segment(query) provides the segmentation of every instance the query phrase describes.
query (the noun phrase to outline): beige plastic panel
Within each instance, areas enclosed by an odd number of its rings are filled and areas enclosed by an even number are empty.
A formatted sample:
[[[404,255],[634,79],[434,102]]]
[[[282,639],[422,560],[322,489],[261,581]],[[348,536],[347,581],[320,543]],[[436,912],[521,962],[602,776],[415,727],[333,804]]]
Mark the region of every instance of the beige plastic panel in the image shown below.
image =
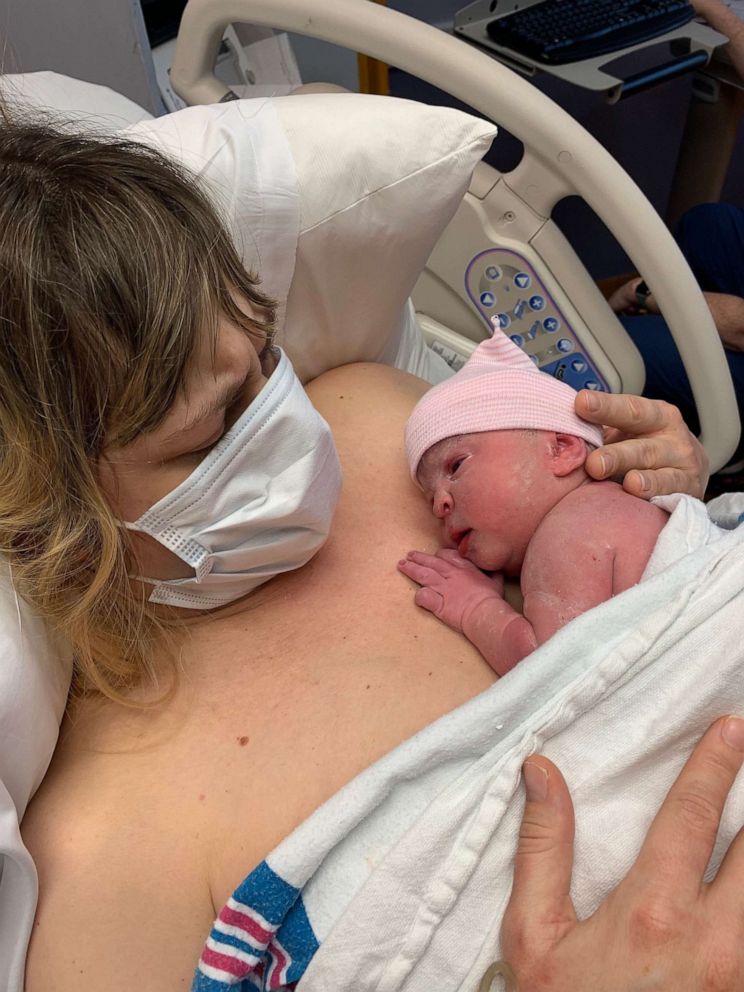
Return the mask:
[[[567,241],[555,224],[535,213],[511,190],[495,170],[490,170],[495,179],[487,195],[481,198],[468,193],[431,255],[425,271],[414,290],[413,297],[417,312],[443,322],[466,338],[478,342],[489,334],[485,322],[476,314],[466,291],[463,275],[471,259],[481,251],[494,245],[518,252],[540,274],[542,281],[612,391],[641,392],[644,380],[643,364],[640,356]],[[488,185],[482,171],[478,181],[479,192]]]
[[[532,204],[530,186],[535,186],[534,215],[548,215],[557,190],[580,194],[611,231],[650,285],[674,336],[689,377],[702,425],[701,438],[708,450],[713,469],[721,468],[735,449],[739,435],[738,411],[726,361],[710,312],[677,245],[643,194],[617,163],[583,128],[535,87],[483,53],[438,29],[368,0],[190,0],[183,15],[171,76],[174,89],[189,103],[214,103],[230,95],[212,72],[226,25],[239,21],[286,30],[325,40],[395,65],[449,92],[496,122],[523,141],[531,157],[523,168],[552,180],[522,183],[519,169],[503,180],[519,191],[519,196]],[[567,273],[562,287],[573,299],[577,278]]]

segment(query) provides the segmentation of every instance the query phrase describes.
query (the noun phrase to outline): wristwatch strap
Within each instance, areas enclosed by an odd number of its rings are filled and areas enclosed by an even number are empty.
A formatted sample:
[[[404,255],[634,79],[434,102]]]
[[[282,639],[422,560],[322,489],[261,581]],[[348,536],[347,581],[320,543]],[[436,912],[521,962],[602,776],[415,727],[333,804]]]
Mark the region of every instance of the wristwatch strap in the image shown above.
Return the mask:
[[[635,299],[638,306],[642,308],[646,308],[648,298],[651,294],[651,292],[645,281],[641,280],[635,290]]]

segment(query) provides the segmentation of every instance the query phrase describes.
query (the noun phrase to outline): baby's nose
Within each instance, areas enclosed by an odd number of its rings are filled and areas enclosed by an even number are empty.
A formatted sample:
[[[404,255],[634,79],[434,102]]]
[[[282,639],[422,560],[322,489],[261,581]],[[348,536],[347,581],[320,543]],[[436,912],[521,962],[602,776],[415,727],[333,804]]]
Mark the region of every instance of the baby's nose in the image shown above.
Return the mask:
[[[440,519],[446,517],[452,510],[452,501],[449,492],[443,487],[439,487],[434,493],[432,500],[432,506],[434,515]]]

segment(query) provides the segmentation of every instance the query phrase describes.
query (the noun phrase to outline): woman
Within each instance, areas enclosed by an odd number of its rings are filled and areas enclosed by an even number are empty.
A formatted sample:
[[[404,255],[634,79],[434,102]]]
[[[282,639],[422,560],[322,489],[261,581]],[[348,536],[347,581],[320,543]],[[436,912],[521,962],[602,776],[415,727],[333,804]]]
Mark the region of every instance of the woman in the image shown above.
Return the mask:
[[[284,358],[271,348],[271,305],[246,274],[203,196],[173,165],[142,149],[8,125],[0,136],[0,233],[2,268],[0,539],[22,593],[76,646],[76,684],[54,761],[23,822],[24,838],[39,868],[40,900],[27,966],[27,990],[187,988],[214,915],[246,873],[338,788],[400,742],[491,684],[493,674],[470,645],[412,608],[406,584],[393,578],[400,549],[435,537],[430,516],[407,480],[401,447],[402,425],[425,384],[389,368],[367,365],[335,369],[310,385],[307,396],[330,425],[345,479],[329,539],[321,548],[338,493],[335,453],[322,421],[314,418]],[[644,493],[704,485],[704,458],[670,409],[631,399],[581,395],[578,412],[639,437],[593,454],[590,469],[600,476],[636,467],[625,484]],[[587,954],[602,958],[590,935]]]

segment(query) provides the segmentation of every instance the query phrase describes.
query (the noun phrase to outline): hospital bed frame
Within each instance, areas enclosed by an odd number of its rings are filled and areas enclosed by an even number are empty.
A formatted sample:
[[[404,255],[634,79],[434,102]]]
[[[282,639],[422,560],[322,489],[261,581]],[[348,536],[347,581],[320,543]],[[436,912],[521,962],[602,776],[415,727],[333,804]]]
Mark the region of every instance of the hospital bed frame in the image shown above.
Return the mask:
[[[182,17],[171,75],[172,87],[190,104],[219,102],[234,97],[213,71],[223,32],[230,23],[245,22],[310,36],[383,60],[443,89],[508,130],[525,144],[524,157],[513,171],[501,173],[482,162],[457,213],[434,250],[413,296],[426,337],[451,363],[458,364],[489,332],[499,305],[490,289],[506,288],[516,300],[519,276],[531,292],[519,328],[523,345],[539,365],[580,387],[589,378],[597,388],[640,393],[645,379],[641,357],[566,239],[551,219],[552,208],[566,195],[580,195],[609,228],[653,290],[685,363],[700,418],[702,439],[715,472],[726,464],[738,444],[740,425],[733,386],[721,344],[707,305],[677,245],[647,199],[619,165],[576,121],[528,82],[482,52],[433,27],[367,0],[190,0]],[[545,330],[545,312],[559,324],[558,332]],[[541,298],[543,313],[531,306]]]

